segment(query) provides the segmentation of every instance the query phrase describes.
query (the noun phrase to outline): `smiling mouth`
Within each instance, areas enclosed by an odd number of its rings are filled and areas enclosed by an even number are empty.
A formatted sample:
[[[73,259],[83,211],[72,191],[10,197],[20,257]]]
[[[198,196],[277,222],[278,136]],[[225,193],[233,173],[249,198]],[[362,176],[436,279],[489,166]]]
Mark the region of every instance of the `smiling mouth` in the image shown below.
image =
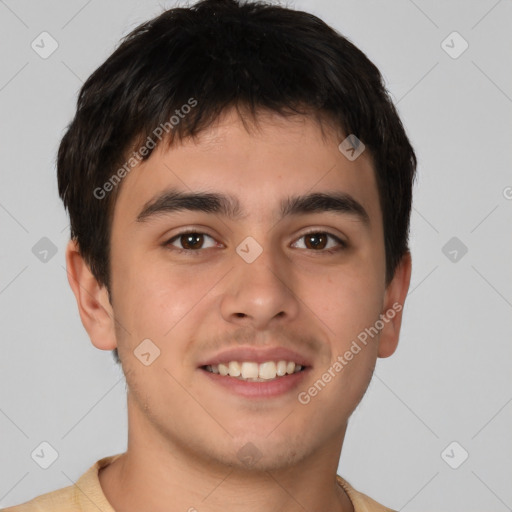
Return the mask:
[[[214,365],[207,365],[200,367],[205,371],[215,374],[232,377],[242,381],[251,382],[266,382],[280,379],[295,373],[303,372],[306,367],[291,361],[279,360],[281,361],[270,361],[259,363],[248,361],[243,362],[231,361]]]

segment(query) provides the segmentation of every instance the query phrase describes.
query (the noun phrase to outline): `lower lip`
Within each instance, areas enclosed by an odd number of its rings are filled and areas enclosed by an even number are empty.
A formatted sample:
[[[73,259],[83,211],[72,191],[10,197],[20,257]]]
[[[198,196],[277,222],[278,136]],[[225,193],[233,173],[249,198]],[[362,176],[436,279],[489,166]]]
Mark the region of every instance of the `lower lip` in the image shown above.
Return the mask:
[[[310,368],[307,368],[302,371],[274,379],[267,382],[253,382],[241,380],[237,378],[229,376],[223,376],[219,374],[215,374],[203,369],[199,369],[203,373],[215,383],[222,385],[230,391],[246,398],[262,398],[277,397],[290,392],[297,387],[304,379]]]

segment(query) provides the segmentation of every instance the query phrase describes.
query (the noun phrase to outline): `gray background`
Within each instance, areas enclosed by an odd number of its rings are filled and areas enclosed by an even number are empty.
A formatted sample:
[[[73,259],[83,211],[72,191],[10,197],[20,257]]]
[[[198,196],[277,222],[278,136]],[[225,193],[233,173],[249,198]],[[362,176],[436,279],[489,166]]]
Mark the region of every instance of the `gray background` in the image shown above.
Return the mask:
[[[415,190],[412,230],[413,273],[400,346],[393,357],[379,361],[369,391],[350,421],[339,471],[352,485],[390,507],[409,512],[427,510],[458,512],[512,510],[512,393],[511,364],[512,252],[511,235],[512,205],[511,140],[512,86],[512,1],[369,1],[299,0],[288,4],[317,14],[359,46],[382,71],[419,158],[419,177]],[[89,74],[112,52],[121,36],[175,2],[57,0],[41,2],[0,0],[0,53],[1,162],[0,217],[2,241],[0,248],[0,319],[2,356],[0,360],[0,507],[13,505],[72,483],[99,458],[126,450],[127,434],[125,382],[110,353],[94,349],[82,327],[64,269],[64,250],[69,235],[67,219],[57,194],[55,156],[60,138],[73,114],[77,91]],[[46,471],[36,464],[30,454],[45,440],[60,456]],[[41,58],[30,46],[46,30],[60,45],[48,59]],[[51,240],[58,252],[44,256],[33,248],[44,236]],[[462,49],[460,38],[445,39],[456,30],[470,45],[457,59],[447,54]],[[454,236],[457,261],[450,253],[442,248]],[[456,469],[449,466],[459,464],[464,449],[470,457]],[[455,440],[460,446],[443,452]],[[469,250],[462,256],[461,243]]]

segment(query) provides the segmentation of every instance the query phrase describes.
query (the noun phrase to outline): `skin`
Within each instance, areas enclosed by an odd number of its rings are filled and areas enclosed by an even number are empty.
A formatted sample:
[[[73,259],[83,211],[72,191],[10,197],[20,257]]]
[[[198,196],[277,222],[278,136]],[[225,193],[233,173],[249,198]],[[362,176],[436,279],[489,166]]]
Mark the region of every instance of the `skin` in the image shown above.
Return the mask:
[[[196,140],[187,139],[168,148],[160,144],[149,159],[124,178],[114,211],[111,239],[112,305],[80,255],[74,242],[69,243],[66,256],[70,280],[84,325],[94,346],[105,351],[118,348],[128,386],[128,448],[125,455],[100,472],[100,483],[109,502],[118,511],[213,511],[236,510],[241,512],[353,510],[349,498],[334,482],[348,420],[367,389],[377,357],[388,357],[396,350],[401,322],[401,311],[305,406],[297,400],[297,392],[307,390],[351,344],[364,329],[371,326],[396,303],[404,305],[411,274],[411,258],[407,252],[388,287],[385,283],[385,258],[382,219],[372,161],[368,151],[351,162],[337,149],[341,140],[331,128],[323,139],[318,123],[306,117],[283,118],[275,114],[261,114],[258,127],[247,131],[234,111],[227,111],[215,124],[202,132]],[[197,366],[202,359],[226,348],[239,346],[284,346],[309,356],[313,367],[299,388],[282,396],[260,400],[242,398],[213,383]],[[168,213],[138,223],[135,218],[149,200],[172,186],[187,191],[217,191],[237,196],[246,216],[236,221],[213,214],[187,211]],[[347,192],[365,208],[370,220],[368,228],[355,215],[320,212],[279,219],[278,204],[289,195],[334,191]],[[191,231],[208,234],[197,254],[177,254],[173,249],[190,247],[179,237],[166,247],[164,243],[189,226]],[[145,366],[132,354],[141,341],[149,337],[162,353],[150,366]],[[234,250],[249,235],[261,245],[263,253],[249,265]],[[313,228],[316,233],[329,233],[347,242],[346,249],[330,238],[326,248],[312,246],[304,235]],[[250,441],[261,456],[250,468],[238,456],[238,451]],[[337,246],[342,250],[329,254],[324,251]]]

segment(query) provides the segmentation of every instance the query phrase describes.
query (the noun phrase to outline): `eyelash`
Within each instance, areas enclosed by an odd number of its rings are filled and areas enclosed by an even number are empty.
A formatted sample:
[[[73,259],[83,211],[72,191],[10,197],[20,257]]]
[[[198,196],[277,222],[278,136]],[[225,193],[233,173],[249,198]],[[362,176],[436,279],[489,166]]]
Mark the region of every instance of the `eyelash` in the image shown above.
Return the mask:
[[[171,246],[172,242],[184,235],[193,234],[205,235],[210,238],[215,239],[212,236],[200,231],[188,230],[177,234],[163,244],[164,247],[169,248],[173,251],[179,254],[186,253],[197,256],[206,249],[181,249]],[[305,249],[314,252],[332,254],[347,248],[349,245],[338,237],[327,231],[317,230],[312,230],[301,235],[297,240],[298,240],[312,234],[324,234],[338,242],[339,246],[334,248],[321,250]]]

